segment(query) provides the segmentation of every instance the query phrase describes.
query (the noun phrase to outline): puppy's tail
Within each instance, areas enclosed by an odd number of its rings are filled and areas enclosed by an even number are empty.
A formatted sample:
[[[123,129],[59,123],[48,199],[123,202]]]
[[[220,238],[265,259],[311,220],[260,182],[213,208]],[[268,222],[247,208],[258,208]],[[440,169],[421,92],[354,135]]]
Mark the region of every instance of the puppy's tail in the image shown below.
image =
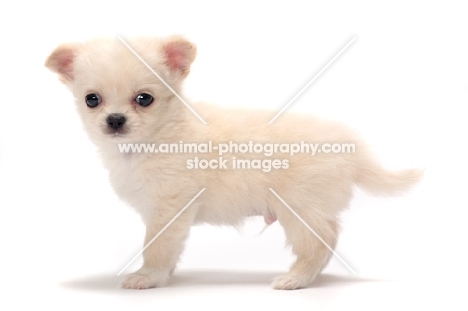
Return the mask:
[[[374,162],[369,162],[366,164],[362,165],[356,180],[356,184],[364,190],[376,195],[395,195],[400,194],[414,186],[422,178],[424,171],[423,169],[410,169],[393,172],[387,171],[378,164]]]

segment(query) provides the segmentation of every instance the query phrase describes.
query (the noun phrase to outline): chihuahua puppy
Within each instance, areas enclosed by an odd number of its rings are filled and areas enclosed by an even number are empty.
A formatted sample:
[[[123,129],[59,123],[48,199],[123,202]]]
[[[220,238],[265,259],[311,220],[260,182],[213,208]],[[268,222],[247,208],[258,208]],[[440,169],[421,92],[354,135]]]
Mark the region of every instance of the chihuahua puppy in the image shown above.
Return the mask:
[[[116,39],[99,39],[83,43],[64,44],[55,49],[46,62],[46,67],[55,72],[74,95],[78,112],[89,137],[98,147],[116,193],[140,214],[146,227],[144,263],[140,270],[126,276],[121,286],[131,289],[143,289],[165,286],[175,268],[192,225],[199,223],[239,226],[247,216],[263,216],[267,225],[278,220],[284,229],[287,240],[297,258],[289,272],[276,278],[272,284],[273,288],[290,290],[305,287],[325,268],[336,244],[339,230],[338,216],[348,206],[355,185],[375,194],[398,194],[416,183],[422,174],[420,170],[387,171],[377,163],[359,137],[343,125],[322,120],[313,116],[299,115],[285,113],[269,126],[272,112],[222,108],[200,103],[192,106],[208,124],[203,124],[181,101],[177,94],[182,94],[182,84],[196,55],[196,46],[179,35],[165,38],[141,38],[128,41],[128,46]],[[203,144],[210,142],[214,146],[228,142],[239,144],[261,144],[277,147],[274,155],[258,152],[242,152],[234,147],[220,155],[219,150],[212,148],[202,154],[128,151],[123,153],[118,144],[181,144],[185,142]],[[334,153],[321,149],[312,155],[304,142],[312,142],[320,146],[348,143],[354,146],[353,152]],[[162,229],[205,187],[206,191],[200,195],[161,233]],[[301,152],[294,153],[286,147],[301,143]],[[208,167],[195,166],[203,160],[215,165]],[[129,45],[141,58],[131,52]],[[142,61],[150,66],[154,73]]]

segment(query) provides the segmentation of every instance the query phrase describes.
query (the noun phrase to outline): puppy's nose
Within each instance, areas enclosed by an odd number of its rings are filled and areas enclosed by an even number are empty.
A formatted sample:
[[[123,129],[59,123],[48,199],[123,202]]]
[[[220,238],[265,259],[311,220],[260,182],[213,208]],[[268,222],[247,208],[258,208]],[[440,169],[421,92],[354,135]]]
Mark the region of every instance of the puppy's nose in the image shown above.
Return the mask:
[[[122,114],[118,113],[109,114],[106,120],[107,124],[110,128],[114,130],[118,130],[120,128],[124,125],[126,121],[126,117]]]

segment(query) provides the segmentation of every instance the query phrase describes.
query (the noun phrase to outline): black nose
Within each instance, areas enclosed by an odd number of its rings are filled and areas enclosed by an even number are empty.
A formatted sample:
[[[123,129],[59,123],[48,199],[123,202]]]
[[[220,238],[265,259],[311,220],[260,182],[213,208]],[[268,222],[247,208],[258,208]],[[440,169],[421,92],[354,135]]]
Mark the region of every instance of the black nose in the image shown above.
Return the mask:
[[[107,124],[111,129],[116,130],[120,129],[125,123],[126,121],[126,117],[122,114],[116,113],[115,113],[108,115],[108,116],[106,120]]]

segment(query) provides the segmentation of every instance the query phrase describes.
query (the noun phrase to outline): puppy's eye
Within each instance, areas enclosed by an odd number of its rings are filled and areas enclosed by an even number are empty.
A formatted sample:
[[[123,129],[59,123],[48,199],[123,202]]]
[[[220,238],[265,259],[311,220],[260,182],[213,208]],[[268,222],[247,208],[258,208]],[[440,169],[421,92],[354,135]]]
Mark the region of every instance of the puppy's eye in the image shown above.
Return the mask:
[[[85,100],[88,107],[93,108],[97,107],[101,102],[101,97],[97,94],[91,93],[93,94],[90,94],[86,95]]]
[[[142,93],[136,96],[135,100],[140,106],[146,107],[150,105],[153,101],[154,100],[153,96],[150,95],[146,93]]]

